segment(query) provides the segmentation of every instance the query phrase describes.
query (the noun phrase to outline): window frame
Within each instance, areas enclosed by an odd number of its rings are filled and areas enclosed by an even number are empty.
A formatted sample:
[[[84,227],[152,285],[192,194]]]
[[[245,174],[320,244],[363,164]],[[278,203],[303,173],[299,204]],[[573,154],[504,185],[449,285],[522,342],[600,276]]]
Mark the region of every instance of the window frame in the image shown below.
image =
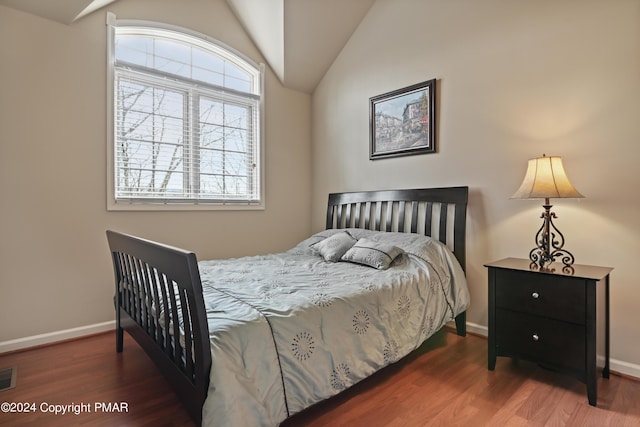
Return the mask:
[[[185,211],[208,210],[265,210],[265,175],[264,132],[264,63],[257,64],[243,54],[221,42],[203,34],[182,27],[156,22],[140,20],[123,20],[117,19],[115,14],[108,12],[107,19],[107,145],[107,211]],[[116,100],[117,96],[115,58],[115,43],[116,27],[142,27],[173,32],[197,39],[231,55],[235,56],[257,70],[259,74],[257,83],[259,100],[257,104],[258,124],[259,130],[253,134],[257,141],[253,147],[257,151],[256,158],[258,171],[256,173],[258,200],[252,201],[244,200],[240,201],[231,199],[213,200],[181,199],[167,200],[159,198],[141,199],[116,199],[116,155],[115,151],[116,125]],[[233,88],[228,91],[233,92]]]

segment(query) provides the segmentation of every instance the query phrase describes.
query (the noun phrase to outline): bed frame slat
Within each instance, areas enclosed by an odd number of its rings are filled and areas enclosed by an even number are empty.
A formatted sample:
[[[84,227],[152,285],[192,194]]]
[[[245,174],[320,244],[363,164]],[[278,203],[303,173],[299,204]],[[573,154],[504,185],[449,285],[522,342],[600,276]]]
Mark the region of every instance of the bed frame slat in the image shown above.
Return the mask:
[[[382,211],[382,203],[377,202],[379,203],[375,203],[375,230],[383,230],[381,229]]]
[[[355,206],[355,214],[354,223],[357,227],[360,223],[361,210],[362,208],[361,203],[356,203]]]
[[[371,209],[371,202],[366,202],[365,205],[365,223],[364,227],[365,229],[369,229],[370,225]]]
[[[166,330],[166,329],[170,323],[169,313],[170,314],[167,290],[164,283],[164,276],[159,276],[161,277],[156,279],[156,289],[159,289],[161,294],[160,303],[161,303],[159,315],[162,316],[161,323],[160,323],[162,331],[161,338],[162,347],[165,353],[170,357],[171,357],[169,337],[170,336]]]
[[[178,310],[176,298],[176,293],[174,287],[174,283],[169,278],[165,277],[164,280],[166,286],[169,291],[170,297],[169,299],[170,303],[170,316],[171,322],[167,328],[168,329],[172,329],[173,334],[167,334],[169,337],[168,341],[170,345],[169,351],[173,350],[172,355],[174,361],[179,365],[182,358],[182,350],[180,342],[180,337],[181,333],[180,326],[180,319],[178,315]]]
[[[149,304],[154,307],[160,307],[158,292],[153,292],[152,289],[157,289],[157,286],[152,278],[151,272],[149,266],[140,260],[140,271],[139,273],[143,280],[146,284]],[[161,330],[157,311],[149,310],[149,317],[150,327],[148,333],[155,341],[160,342],[161,340]]]
[[[125,254],[121,254],[121,260],[123,272],[123,276],[125,280],[122,286],[123,296],[122,300],[124,306],[127,311],[131,311],[132,309],[131,305],[132,305],[131,297],[130,286],[132,286],[131,279],[132,276],[131,271],[129,264],[129,257]]]
[[[405,231],[405,209],[406,201],[400,201],[399,204],[399,209],[398,213],[399,217],[397,218],[399,219],[398,226],[398,230],[396,231],[403,232]]]
[[[440,206],[439,231],[439,240],[446,244],[447,242],[447,223],[448,205],[442,202]]]
[[[419,202],[417,201],[412,201],[411,204],[412,204],[411,221],[411,233],[417,233],[418,214]]]
[[[194,367],[192,349],[193,342],[192,341],[192,332],[190,318],[191,320],[191,313],[186,292],[183,288],[179,292],[181,304],[183,324],[185,344],[184,346],[185,358],[184,357],[186,371],[188,375],[193,377],[195,372]]]
[[[390,232],[392,229],[393,221],[392,223],[393,217],[392,219],[393,213],[393,207],[394,203],[392,202],[387,202],[386,205],[387,209],[386,210],[386,231]]]
[[[425,229],[424,234],[429,236],[433,236],[432,230],[433,212],[433,203],[428,201],[425,205]]]
[[[145,264],[138,260],[137,263],[137,269],[139,273],[139,276],[143,286],[144,292],[143,307],[145,323],[144,326],[145,331],[152,336],[155,335],[155,323],[153,314],[150,308],[153,301],[152,297],[151,286],[148,279],[147,269]]]

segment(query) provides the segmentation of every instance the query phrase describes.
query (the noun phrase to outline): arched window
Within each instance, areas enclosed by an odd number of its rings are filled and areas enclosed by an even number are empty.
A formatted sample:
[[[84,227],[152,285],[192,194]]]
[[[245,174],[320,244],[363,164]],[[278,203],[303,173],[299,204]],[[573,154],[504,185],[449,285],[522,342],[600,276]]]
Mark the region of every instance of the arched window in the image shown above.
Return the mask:
[[[210,38],[177,27],[137,22],[120,21],[109,28],[112,41],[110,60],[113,85],[113,113],[110,157],[113,189],[110,206],[115,209],[158,204],[166,206],[191,205],[262,206],[260,151],[260,111],[262,103],[262,68],[233,50]]]

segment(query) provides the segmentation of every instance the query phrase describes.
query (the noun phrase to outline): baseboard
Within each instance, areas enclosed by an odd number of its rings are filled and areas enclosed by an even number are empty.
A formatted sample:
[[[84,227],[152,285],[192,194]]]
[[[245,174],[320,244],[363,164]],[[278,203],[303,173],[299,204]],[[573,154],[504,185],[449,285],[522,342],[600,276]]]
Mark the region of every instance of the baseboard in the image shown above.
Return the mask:
[[[81,337],[98,333],[110,331],[115,329],[115,320],[101,323],[49,333],[7,341],[0,342],[0,354],[57,342]],[[610,372],[616,373],[636,379],[640,379],[640,365],[618,360],[612,358],[610,361]],[[467,332],[485,337],[488,337],[488,327],[470,322],[467,322]],[[455,329],[455,324],[451,322],[450,326]],[[600,363],[605,359],[598,357]]]
[[[471,322],[467,322],[467,331],[474,334],[483,336],[484,337],[488,337],[488,327],[476,324]]]
[[[623,376],[630,377],[636,380],[640,380],[640,365],[627,362],[611,358],[610,359],[610,369],[611,373],[618,374]],[[485,337],[488,337],[488,327],[476,324],[471,322],[467,322],[467,332]],[[604,356],[598,356],[598,366],[604,366]],[[451,323],[452,327],[455,328],[455,324]]]
[[[115,320],[96,324],[69,329],[12,340],[0,342],[0,354],[4,353],[53,343],[81,337],[98,333],[109,331],[115,329]]]
[[[622,376],[629,377],[635,380],[640,380],[640,365],[630,363],[614,359],[610,359],[610,372],[613,374],[618,374]]]

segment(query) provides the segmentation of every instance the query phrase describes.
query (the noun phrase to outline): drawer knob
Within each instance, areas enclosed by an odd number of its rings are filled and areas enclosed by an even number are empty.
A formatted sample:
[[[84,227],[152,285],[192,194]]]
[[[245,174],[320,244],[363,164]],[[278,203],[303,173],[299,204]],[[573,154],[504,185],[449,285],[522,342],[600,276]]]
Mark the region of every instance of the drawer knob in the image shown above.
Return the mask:
[[[537,342],[538,340],[539,342],[539,336],[537,334],[533,334],[532,337],[533,341]]]
[[[534,292],[532,294],[532,298],[537,299],[538,299],[540,295],[538,294],[540,293]]]

